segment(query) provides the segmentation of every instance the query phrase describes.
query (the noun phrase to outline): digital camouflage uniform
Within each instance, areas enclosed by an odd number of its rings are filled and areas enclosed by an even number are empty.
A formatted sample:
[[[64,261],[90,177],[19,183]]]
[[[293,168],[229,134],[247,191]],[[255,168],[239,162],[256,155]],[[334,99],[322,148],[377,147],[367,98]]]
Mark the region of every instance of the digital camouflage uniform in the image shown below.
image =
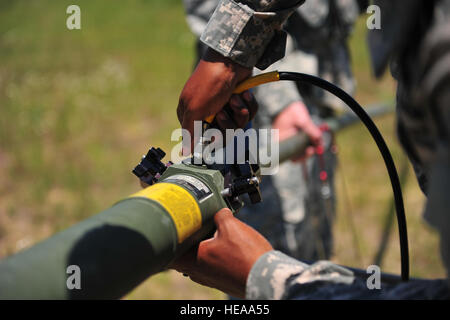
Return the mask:
[[[336,158],[332,151],[333,141],[331,133],[324,133],[325,153],[322,160],[315,156],[307,160],[305,164],[289,162],[281,164],[276,175],[264,176],[261,185],[263,202],[255,205],[247,204],[236,216],[253,227],[265,236],[275,248],[295,258],[313,260],[329,258],[332,250],[332,224],[335,214],[334,171]],[[357,2],[353,0],[310,0],[294,11],[284,28],[288,33],[285,57],[273,64],[265,71],[280,70],[303,72],[316,75],[331,81],[350,93],[354,92],[354,83],[350,67],[350,59],[347,48],[346,41],[359,12]],[[306,104],[315,122],[319,125],[325,116],[332,116],[335,110],[343,109],[341,101],[328,94],[314,88],[299,87],[293,82],[277,82],[255,88],[254,93],[260,107],[253,123],[255,128],[269,128],[278,114],[292,103],[302,101]],[[184,0],[188,23],[192,31],[200,37],[205,29],[208,21],[220,0]],[[240,5],[227,3],[220,6],[215,16],[220,15],[220,21],[229,21],[220,14]],[[198,59],[207,48],[202,41],[209,38],[204,33],[197,45]],[[321,181],[318,176],[322,170],[327,172],[327,181]],[[303,41],[305,36],[315,41]],[[285,36],[279,36],[283,42]],[[255,68],[255,74],[260,72]]]
[[[399,82],[397,111],[399,137],[414,166],[421,187],[428,196],[424,218],[440,232],[442,257],[448,273],[450,269],[450,198],[447,193],[450,188],[450,109],[450,0],[423,1],[419,0],[379,0],[374,2],[381,8],[382,30],[372,30],[369,36],[373,65],[377,76],[381,75],[389,62],[393,74]],[[450,298],[448,279],[442,280],[416,280],[395,285],[383,285],[382,290],[368,290],[364,279],[357,278],[350,270],[325,261],[318,262],[310,265],[291,258],[278,251],[271,251],[260,257],[253,267],[247,281],[246,298],[253,299],[401,299]],[[224,0],[219,6],[202,36],[207,45],[245,66],[266,66],[278,58],[283,43],[282,36],[278,29],[288,14],[295,11],[296,1],[267,0],[249,1],[238,1]],[[263,20],[263,15],[271,16],[270,20]],[[274,32],[268,32],[267,26],[273,27]],[[261,16],[252,10],[264,12]],[[248,44],[242,39],[251,39]],[[270,56],[269,51],[278,55]]]

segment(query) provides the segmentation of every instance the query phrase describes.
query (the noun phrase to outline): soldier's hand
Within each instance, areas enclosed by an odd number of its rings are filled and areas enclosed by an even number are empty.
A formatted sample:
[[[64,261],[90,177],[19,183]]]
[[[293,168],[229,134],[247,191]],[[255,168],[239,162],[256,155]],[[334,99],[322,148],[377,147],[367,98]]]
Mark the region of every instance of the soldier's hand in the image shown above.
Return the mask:
[[[252,70],[244,67],[223,56],[211,49],[208,49],[200,61],[195,70],[188,80],[181,93],[177,110],[177,115],[182,127],[190,132],[191,136],[191,151],[194,146],[194,121],[198,121],[203,120],[212,115],[217,115],[230,99],[234,90],[238,84],[250,76]]]
[[[255,230],[234,217],[232,213],[229,209],[223,209],[215,215],[214,220],[217,227],[217,230],[213,238],[201,242],[198,247],[192,250],[172,264],[171,268],[188,275],[192,280],[200,284],[218,289],[235,297],[244,298],[247,278],[250,271],[254,263],[265,253],[273,249],[269,242],[260,234]]]
[[[244,128],[255,115],[258,109],[258,105],[253,95],[250,91],[246,91],[241,94],[233,94],[230,99],[225,108],[218,112],[215,118],[215,122],[217,123],[217,126],[225,132],[226,129],[233,129]]]
[[[306,133],[314,146],[319,146],[322,142],[322,133],[312,120],[308,111],[304,103],[299,101],[293,103],[283,110],[275,119],[272,124],[272,127],[279,130],[279,140],[282,141],[287,139],[302,131]],[[296,161],[302,161],[306,158],[312,156],[314,153],[314,147],[307,147],[305,154],[293,160]]]

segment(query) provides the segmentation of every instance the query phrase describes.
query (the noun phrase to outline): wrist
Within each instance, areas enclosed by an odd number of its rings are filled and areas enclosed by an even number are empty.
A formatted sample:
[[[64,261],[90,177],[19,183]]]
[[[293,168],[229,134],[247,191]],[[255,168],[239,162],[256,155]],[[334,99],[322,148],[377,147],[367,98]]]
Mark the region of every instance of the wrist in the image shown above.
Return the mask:
[[[252,68],[245,67],[234,61],[229,58],[223,56],[223,55],[211,48],[208,48],[205,52],[201,59],[203,62],[212,63],[219,63],[223,65],[222,71],[230,76],[230,81],[231,81],[230,85],[234,88],[238,84],[252,75]]]

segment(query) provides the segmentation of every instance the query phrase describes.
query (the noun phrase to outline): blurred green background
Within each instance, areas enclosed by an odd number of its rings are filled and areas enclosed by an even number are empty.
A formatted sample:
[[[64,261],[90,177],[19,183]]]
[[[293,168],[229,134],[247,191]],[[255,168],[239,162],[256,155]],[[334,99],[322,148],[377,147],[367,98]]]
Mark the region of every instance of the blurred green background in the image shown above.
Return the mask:
[[[26,247],[105,208],[140,188],[131,170],[140,156],[151,146],[159,146],[167,150],[174,146],[170,141],[170,134],[178,125],[175,112],[180,92],[191,71],[194,57],[194,38],[186,24],[181,0],[156,0],[102,1],[0,0],[0,259]],[[381,234],[392,195],[388,178],[382,159],[367,132],[360,124],[341,133],[337,136],[340,164],[337,181],[338,195],[338,218],[335,227],[335,262],[365,268],[371,264],[380,243]],[[423,221],[420,215],[425,201],[409,166],[409,176],[404,192],[409,231],[412,275],[429,278],[444,277],[445,273],[439,258],[437,236]],[[365,39],[365,17],[359,20],[350,44],[358,87],[356,98],[363,104],[394,99],[395,83],[389,76],[377,83],[371,75]],[[222,299],[226,296],[218,291],[197,285],[174,272],[165,272],[149,279],[124,298],[131,299]],[[397,142],[394,117],[390,115],[377,121],[399,167],[404,161],[404,156]],[[399,251],[395,224],[381,270],[385,272],[400,273]],[[81,30],[67,30],[66,25],[66,9],[72,3],[81,7]]]

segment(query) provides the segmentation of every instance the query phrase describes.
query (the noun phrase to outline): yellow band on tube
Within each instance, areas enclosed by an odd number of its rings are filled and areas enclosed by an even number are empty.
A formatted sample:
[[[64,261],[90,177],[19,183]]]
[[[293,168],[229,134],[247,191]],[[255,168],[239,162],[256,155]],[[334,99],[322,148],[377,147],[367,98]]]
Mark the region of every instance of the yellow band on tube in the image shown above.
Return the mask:
[[[185,189],[175,184],[161,182],[146,188],[130,196],[131,197],[143,197],[154,201],[161,205],[171,217],[175,225],[178,239],[178,243],[182,243],[187,238],[201,228],[202,222],[202,215],[198,204],[195,198]]]

